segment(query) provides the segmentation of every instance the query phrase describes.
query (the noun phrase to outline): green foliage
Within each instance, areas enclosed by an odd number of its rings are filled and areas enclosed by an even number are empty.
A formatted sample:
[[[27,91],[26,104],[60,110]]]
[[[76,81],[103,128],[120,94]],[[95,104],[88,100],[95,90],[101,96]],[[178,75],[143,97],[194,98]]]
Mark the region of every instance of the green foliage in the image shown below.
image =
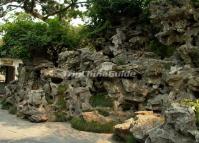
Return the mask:
[[[55,108],[56,112],[55,111],[56,121],[59,122],[64,122],[68,120],[68,117],[66,112],[65,111],[67,107],[66,102],[64,98],[64,95],[60,95],[62,94],[58,95],[57,99],[56,100]]]
[[[176,49],[173,47],[168,46],[164,45],[161,43],[156,39],[155,39],[151,41],[150,44],[150,50],[155,53],[163,59],[167,57],[169,57],[173,55]]]
[[[9,108],[9,113],[12,114],[16,114],[17,112],[17,107],[13,106]]]
[[[56,108],[57,106],[58,110],[61,110],[66,109],[66,103],[63,95],[59,96],[56,103]]]
[[[60,112],[61,111],[55,113],[56,118],[56,122],[64,122],[68,121],[67,115],[64,111]]]
[[[126,143],[136,143],[137,142],[134,136],[132,135],[128,135],[126,139]]]
[[[110,114],[107,110],[103,109],[105,110],[101,109],[97,109],[98,113],[106,117],[110,115]]]
[[[90,104],[94,107],[113,107],[113,101],[108,95],[104,94],[99,94],[92,96],[90,99]]]
[[[56,63],[58,59],[58,54],[65,48],[73,48],[77,46],[79,41],[78,36],[76,36],[76,32],[73,27],[71,27],[68,23],[63,21],[59,21],[57,18],[48,20],[46,23],[42,22],[35,22],[29,15],[25,14],[20,14],[19,16],[15,18],[13,22],[8,22],[2,26],[1,25],[1,30],[4,34],[3,40],[3,44],[0,48],[0,56],[8,56],[16,58],[20,58],[25,59],[37,56],[38,57],[47,57],[53,61],[56,65]]]
[[[68,87],[67,85],[59,85],[57,91],[58,89],[58,94],[60,95],[64,95],[64,94]]]
[[[199,0],[192,0],[194,6],[198,7],[199,5]]]
[[[85,131],[99,133],[112,133],[113,131],[113,126],[116,124],[112,123],[108,123],[102,124],[95,122],[88,122],[81,118],[77,117],[73,117],[71,121],[71,123],[72,127],[76,129],[81,131]]]
[[[4,110],[9,110],[9,109],[12,105],[5,100],[7,99],[3,99],[0,101],[1,105],[1,108]]]
[[[116,61],[114,62],[118,65],[125,65],[126,63],[125,59],[123,58],[125,57],[117,57]]]
[[[107,29],[111,28],[112,25],[118,25],[116,24],[120,23],[120,18],[123,17],[131,17],[138,16],[142,13],[144,13],[144,12],[150,1],[151,0],[88,0],[89,4],[87,4],[87,8],[88,8],[86,15],[90,18],[90,22],[88,25],[90,31],[92,31],[91,34],[91,35],[95,35],[100,32],[104,31]]]
[[[199,100],[193,100],[188,99],[184,100],[180,102],[181,104],[189,107],[193,107],[195,109],[196,121],[197,126],[199,126]]]
[[[80,5],[80,2],[82,5],[82,0],[40,0],[1,0],[0,3],[1,7],[0,8],[0,16],[4,16],[9,12],[15,10],[16,8],[20,8],[27,13],[31,14],[34,17],[42,20],[45,21],[51,17],[52,16],[56,16],[60,18],[58,19],[69,19],[69,21],[71,17],[75,17],[83,15],[82,14],[82,12],[78,9]]]
[[[141,13],[143,8],[148,4],[149,0],[99,0],[90,0],[91,4],[89,5],[88,6],[88,16],[91,17],[91,20],[94,25],[99,25],[97,24],[103,23],[108,20],[114,20],[116,19],[112,19],[116,16],[137,16]]]

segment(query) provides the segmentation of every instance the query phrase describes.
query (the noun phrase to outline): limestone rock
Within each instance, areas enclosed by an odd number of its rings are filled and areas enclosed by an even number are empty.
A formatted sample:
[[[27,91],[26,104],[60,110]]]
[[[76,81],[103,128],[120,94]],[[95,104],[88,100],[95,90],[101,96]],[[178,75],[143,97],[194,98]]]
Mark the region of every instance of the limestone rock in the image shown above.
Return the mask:
[[[169,96],[170,95],[164,94],[166,95],[158,95],[154,97],[149,99],[147,102],[147,106],[146,108],[153,111],[164,111],[168,108],[166,107],[169,107],[172,101],[171,100]]]
[[[154,128],[161,126],[164,122],[164,118],[157,114],[152,113],[154,112],[148,111],[142,111],[140,112],[136,112],[136,114],[137,114],[135,118],[132,118],[126,121],[125,122],[125,123],[117,125],[114,127],[115,133],[121,137],[125,138],[128,134],[133,134],[134,137],[139,140],[144,140],[147,136],[149,131]]]
[[[196,123],[195,114],[192,108],[190,107],[185,107],[178,104],[172,104],[171,108],[168,109],[165,113],[166,122],[163,126],[156,128],[153,129],[149,131],[149,139],[151,143],[167,142],[180,143],[196,143],[196,136],[198,135],[196,131],[197,131]],[[190,133],[192,133],[192,136],[190,136]],[[195,131],[195,136],[194,134]]]
[[[47,104],[46,103],[45,96],[45,94],[43,90],[31,90],[29,94],[27,95],[28,99],[28,102],[29,104],[37,106],[42,104],[43,105]]]
[[[90,122],[96,122],[102,124],[104,124],[112,122],[112,120],[110,118],[106,117],[105,117],[101,115],[96,111],[92,111],[94,112],[86,112],[82,113],[82,116],[85,121]]]
[[[124,88],[126,92],[134,92],[138,93],[138,94],[143,96],[146,97],[149,93],[149,89],[145,86],[136,82],[137,81],[134,81],[126,79],[122,79],[122,81]]]
[[[48,79],[49,77],[52,81],[55,80],[61,80],[61,81],[66,78],[67,71],[63,70],[64,69],[52,68],[47,68],[49,69],[45,69],[41,71],[41,76],[44,78]]]

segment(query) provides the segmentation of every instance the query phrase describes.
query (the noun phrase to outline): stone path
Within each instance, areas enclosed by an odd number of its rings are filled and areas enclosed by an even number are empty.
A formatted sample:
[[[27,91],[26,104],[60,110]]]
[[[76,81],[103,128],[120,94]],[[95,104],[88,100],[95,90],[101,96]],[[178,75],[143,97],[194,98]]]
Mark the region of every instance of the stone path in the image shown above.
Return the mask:
[[[0,111],[0,143],[116,143],[111,140],[111,134],[99,134],[83,132],[78,131],[71,128],[69,124],[65,123],[45,123],[37,124],[31,123],[27,121],[22,120],[13,115],[8,114],[7,111],[1,110]]]

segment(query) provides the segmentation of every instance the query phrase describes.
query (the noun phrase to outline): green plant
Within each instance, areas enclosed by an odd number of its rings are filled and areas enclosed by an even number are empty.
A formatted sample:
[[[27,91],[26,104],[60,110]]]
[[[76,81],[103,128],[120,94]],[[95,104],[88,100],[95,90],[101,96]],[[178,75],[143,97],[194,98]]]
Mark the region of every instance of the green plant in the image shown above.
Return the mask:
[[[103,109],[105,110],[101,109],[97,109],[98,113],[106,117],[110,115],[110,114],[107,110]]]
[[[68,121],[68,119],[67,115],[64,111],[60,111],[55,113],[57,123],[58,122],[64,122]]]
[[[13,106],[9,108],[9,113],[12,114],[16,114],[17,112],[17,107]]]
[[[1,108],[5,110],[9,110],[9,109],[12,105],[5,100],[7,99],[2,99],[1,102]]]
[[[116,124],[112,123],[107,123],[103,124],[95,122],[88,122],[83,119],[79,117],[73,117],[71,121],[71,123],[72,127],[76,129],[81,131],[85,131],[99,133],[112,133],[113,131],[113,126]]]
[[[51,17],[58,16],[60,20],[61,19],[67,19],[67,20],[73,17],[81,16],[82,12],[79,9],[79,7],[83,5],[87,1],[77,0],[65,0],[61,1],[53,0],[1,0],[0,3],[1,7],[0,8],[0,15],[3,16],[4,16],[11,11],[16,10],[14,9],[18,8],[22,9],[25,12],[32,15],[34,17],[41,20],[45,21],[49,19]],[[4,8],[1,6],[5,6]]]
[[[159,56],[163,59],[167,57],[169,57],[173,55],[176,50],[174,47],[172,47],[164,45],[161,43],[156,39],[155,39],[151,41],[150,44],[150,50]]]
[[[67,85],[59,85],[57,91],[58,89],[58,94],[60,95],[64,95],[64,94],[66,91],[68,87]]]
[[[66,109],[66,103],[63,95],[59,95],[56,103],[56,106],[59,110]]]
[[[186,99],[179,102],[181,103],[181,104],[189,107],[193,107],[195,109],[196,123],[198,127],[199,125],[199,100],[194,100]]]
[[[148,5],[151,0],[87,0],[89,3],[86,5],[88,10],[87,9],[86,16],[90,18],[90,22],[87,25],[89,36],[94,37],[100,34],[105,32],[113,26],[117,25],[121,22],[120,19],[122,17],[139,17],[140,14],[148,15],[147,9]],[[148,21],[149,18],[147,16],[143,16],[145,21],[146,20]],[[143,22],[144,21],[140,22],[143,23]]]
[[[192,0],[194,6],[198,7],[199,5],[199,0]]]
[[[119,65],[125,65],[125,61],[124,57],[118,57],[116,60],[116,64]]]
[[[126,139],[126,143],[136,143],[137,142],[134,136],[132,135],[128,135]]]
[[[113,107],[113,100],[106,94],[96,94],[98,95],[93,95],[90,99],[90,104],[94,107]]]
[[[53,62],[57,67],[58,56],[60,52],[66,48],[70,49],[75,47],[79,44],[79,40],[80,36],[78,36],[79,32],[79,30],[76,30],[74,26],[73,28],[69,23],[64,21],[60,21],[58,18],[50,19],[45,22],[35,22],[30,15],[29,15],[22,13],[17,16],[13,18],[14,22],[8,22],[1,26],[0,30],[3,34],[3,43],[0,47],[0,56],[3,56],[17,58],[28,59],[36,57],[43,57],[53,61]]]

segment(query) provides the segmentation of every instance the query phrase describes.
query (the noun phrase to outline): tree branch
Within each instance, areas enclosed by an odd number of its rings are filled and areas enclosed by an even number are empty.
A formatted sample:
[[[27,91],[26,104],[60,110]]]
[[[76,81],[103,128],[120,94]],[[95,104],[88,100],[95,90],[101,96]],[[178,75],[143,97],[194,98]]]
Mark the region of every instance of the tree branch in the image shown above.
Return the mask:
[[[19,5],[13,5],[11,4],[6,7],[14,7],[19,8],[23,8],[23,6]]]
[[[66,7],[60,10],[54,11],[56,12],[51,13],[44,17],[44,20],[48,19],[49,17],[55,15],[66,11],[74,5],[76,4],[74,3],[69,4],[67,7]]]

